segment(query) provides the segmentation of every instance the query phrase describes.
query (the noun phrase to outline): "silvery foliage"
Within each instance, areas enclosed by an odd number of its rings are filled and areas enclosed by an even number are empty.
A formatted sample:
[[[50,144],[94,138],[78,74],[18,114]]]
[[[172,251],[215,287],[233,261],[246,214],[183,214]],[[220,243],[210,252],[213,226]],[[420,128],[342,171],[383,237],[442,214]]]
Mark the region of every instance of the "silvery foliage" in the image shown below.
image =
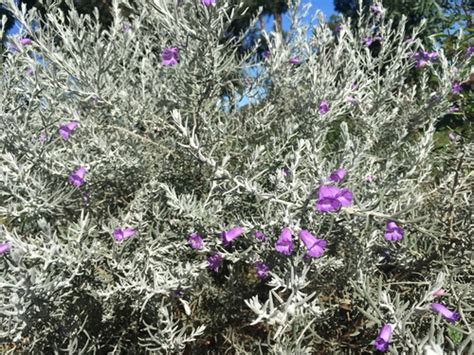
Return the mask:
[[[196,0],[177,3],[163,0],[138,2],[135,16],[123,18],[118,7],[127,1],[114,1],[115,22],[105,31],[91,18],[71,12],[67,18],[53,5],[41,30],[30,26],[36,14],[13,9],[13,0],[7,1],[35,43],[3,57],[0,96],[0,195],[1,241],[11,242],[11,252],[1,257],[1,340],[10,349],[53,352],[135,351],[180,352],[187,346],[199,350],[211,343],[236,352],[302,353],[368,347],[383,323],[396,324],[391,347],[393,352],[435,353],[470,350],[473,294],[469,287],[471,247],[472,144],[463,139],[436,149],[436,122],[448,111],[451,83],[467,72],[468,64],[462,55],[448,60],[441,51],[438,61],[418,72],[414,81],[414,52],[424,49],[414,33],[406,33],[403,21],[395,27],[386,15],[380,20],[363,17],[353,33],[346,22],[337,36],[327,27],[321,14],[316,14],[311,25],[303,22],[301,12],[292,9],[293,24],[289,34],[265,33],[272,56],[259,64],[234,54],[241,38],[225,42],[227,26],[234,15],[224,0],[207,9]],[[338,213],[320,214],[313,209],[316,190],[338,166],[349,170],[344,185],[354,192],[354,204]],[[323,258],[306,260],[302,246],[289,258],[277,254],[272,246],[285,225],[296,233],[302,227],[329,242]],[[448,292],[442,302],[461,313],[461,321],[451,327],[429,309],[433,291],[442,287]],[[404,240],[395,244],[383,238],[386,220],[395,219],[407,230]],[[224,250],[217,233],[239,224],[248,232],[229,248]],[[160,65],[161,49],[175,46],[180,48],[180,63],[175,68]],[[213,274],[206,268],[206,257],[218,249],[227,260],[220,274]],[[78,189],[68,184],[68,175],[79,165],[87,166],[86,185]],[[111,234],[119,225],[136,227],[138,235],[118,245]],[[362,40],[376,29],[384,39],[376,57]],[[67,142],[58,135],[59,124],[78,119],[80,125]],[[261,283],[255,279],[253,263],[261,259],[271,267],[271,275]],[[194,230],[205,236],[203,250],[191,251],[185,239]],[[254,229],[263,230],[270,241],[258,242],[251,236]],[[323,116],[317,112],[321,100],[328,100],[331,110]],[[288,63],[289,57],[297,55],[303,61],[299,67]],[[347,102],[349,95],[358,100],[356,105]],[[368,174],[376,177],[372,183],[365,181]]]

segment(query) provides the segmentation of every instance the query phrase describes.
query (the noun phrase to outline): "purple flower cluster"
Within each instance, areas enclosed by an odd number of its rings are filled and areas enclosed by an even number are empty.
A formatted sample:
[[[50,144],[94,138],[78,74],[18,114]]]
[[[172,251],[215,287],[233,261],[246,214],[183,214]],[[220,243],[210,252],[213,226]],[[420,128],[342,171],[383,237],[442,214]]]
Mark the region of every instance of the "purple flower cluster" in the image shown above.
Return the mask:
[[[429,63],[437,60],[439,56],[439,54],[435,51],[430,52],[424,51],[420,52],[415,53],[414,57],[416,61],[416,68],[421,68],[425,66]]]
[[[352,193],[349,189],[345,188],[341,188],[334,186],[328,185],[324,185],[319,188],[318,201],[317,199],[316,208],[319,212],[323,213],[328,212],[335,212],[339,211],[343,207],[347,207],[351,205],[353,197]]]
[[[327,243],[325,240],[318,239],[309,232],[305,230],[301,230],[298,235],[307,250],[306,256],[311,257],[317,258],[322,256],[326,247]],[[280,235],[275,245],[276,251],[282,254],[287,256],[291,255],[294,249],[294,245],[292,239],[292,231],[287,227],[282,230]]]

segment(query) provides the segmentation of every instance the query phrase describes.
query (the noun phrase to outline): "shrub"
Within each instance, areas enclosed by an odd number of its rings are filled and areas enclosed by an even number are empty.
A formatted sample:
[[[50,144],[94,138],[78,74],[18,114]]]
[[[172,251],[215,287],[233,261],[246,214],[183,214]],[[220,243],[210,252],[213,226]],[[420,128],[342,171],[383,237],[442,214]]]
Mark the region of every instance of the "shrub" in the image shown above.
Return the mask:
[[[138,5],[136,14],[126,19],[119,12],[120,1],[114,1],[113,22],[106,30],[93,18],[71,11],[67,18],[52,4],[40,29],[31,27],[36,13],[26,15],[9,5],[26,28],[30,44],[15,38],[2,60],[0,142],[1,277],[1,340],[10,352],[150,352],[320,353],[372,349],[375,338],[377,347],[403,352],[443,351],[468,351],[473,296],[470,290],[472,167],[473,147],[468,137],[458,137],[441,145],[435,139],[436,123],[449,111],[451,86],[468,67],[470,59],[460,52],[451,59],[422,46],[416,34],[404,32],[405,19],[394,27],[388,15],[362,17],[354,33],[345,22],[338,33],[330,31],[319,13],[308,26],[294,8],[292,31],[284,38],[279,33],[265,34],[270,51],[260,63],[251,52],[243,57],[234,55],[243,38],[225,40],[231,6],[222,1],[207,7],[197,0],[180,2],[157,0]],[[431,56],[425,65],[416,67],[416,59]],[[460,319],[452,326],[436,312],[453,321]]]

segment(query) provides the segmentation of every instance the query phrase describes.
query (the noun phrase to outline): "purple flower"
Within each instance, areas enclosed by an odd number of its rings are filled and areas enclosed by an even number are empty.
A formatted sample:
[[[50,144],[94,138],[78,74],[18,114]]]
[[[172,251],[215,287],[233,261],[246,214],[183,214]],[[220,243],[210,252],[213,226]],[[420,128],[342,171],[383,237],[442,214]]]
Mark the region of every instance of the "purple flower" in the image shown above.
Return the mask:
[[[198,234],[197,233],[193,233],[189,235],[188,239],[188,243],[192,249],[196,249],[198,250],[203,248],[203,241],[202,237]]]
[[[318,239],[309,232],[305,230],[301,230],[299,233],[299,237],[305,246],[307,250],[306,256],[318,258],[322,256],[326,247],[327,243],[325,240]]]
[[[403,239],[404,233],[404,229],[398,226],[395,221],[388,221],[386,225],[385,238],[386,240],[391,241],[399,241]]]
[[[87,171],[85,167],[81,166],[69,176],[69,181],[73,186],[78,187],[82,186],[84,183],[84,177]]]
[[[439,289],[434,291],[432,294],[434,297],[440,297],[445,295],[446,293],[447,292],[443,289],[441,288]]]
[[[336,33],[340,33],[340,32],[342,29],[342,25],[338,25],[334,28],[334,32]]]
[[[382,8],[377,4],[375,4],[370,6],[370,11],[374,16],[379,17],[382,15]]]
[[[135,235],[136,232],[135,229],[127,227],[128,228],[123,229],[117,228],[114,230],[113,235],[114,239],[119,243],[121,243],[125,240]]]
[[[62,125],[60,125],[59,129],[59,133],[61,137],[65,140],[68,140],[75,129],[78,127],[79,123],[79,122],[74,120]]]
[[[266,59],[268,59],[270,57],[271,53],[269,50],[266,50],[262,52],[262,57]]]
[[[223,260],[223,256],[219,253],[215,252],[217,253],[215,253],[208,257],[207,262],[208,260],[208,268],[212,271],[217,273],[219,270],[222,264]]]
[[[424,52],[425,55],[428,60],[433,61],[437,60],[439,58],[439,54],[435,51],[431,51],[433,52]]]
[[[173,296],[177,298],[182,298],[184,295],[184,291],[180,289],[177,289],[179,290],[175,290],[173,293]]]
[[[374,42],[379,41],[379,42],[383,41],[383,37],[381,36],[377,36],[373,37],[369,36],[367,36],[362,39],[364,40],[362,40],[365,46],[370,47]]]
[[[255,231],[254,234],[255,238],[260,241],[266,241],[267,239],[267,238],[263,232],[259,231]]]
[[[328,111],[329,113],[329,105],[328,101],[324,100],[322,100],[319,106],[319,108],[318,110],[320,115],[325,115]]]
[[[38,138],[38,140],[40,143],[44,143],[47,139],[46,133],[44,132],[45,131],[41,132]]]
[[[227,231],[223,231],[221,234],[221,236],[223,243],[224,246],[227,246],[234,240],[244,233],[244,229],[240,227],[235,227]]]
[[[462,90],[462,87],[459,82],[454,82],[452,86],[452,93],[455,94],[460,94]]]
[[[438,313],[447,321],[451,323],[454,323],[460,319],[460,314],[454,311],[451,311],[444,306],[444,305],[437,303],[432,303],[431,308],[434,311]]]
[[[9,243],[7,242],[3,243],[0,243],[0,255],[3,255],[10,251],[11,247]]]
[[[161,55],[162,59],[162,65],[167,66],[174,66],[178,64],[178,48],[174,47],[170,48],[164,48]]]
[[[26,74],[26,75],[31,76],[34,74],[34,69],[30,67],[28,69],[27,67]]]
[[[448,137],[450,141],[454,142],[456,141],[458,136],[453,132],[449,132]]]
[[[131,31],[131,24],[129,23],[124,23],[122,27],[122,32],[126,33],[130,33]]]
[[[333,212],[338,211],[341,207],[345,207],[349,206],[352,202],[353,197],[352,192],[345,188],[341,189],[336,186],[324,185],[319,188],[319,194],[316,206],[316,209],[320,212]]]
[[[346,176],[347,172],[344,168],[340,168],[330,174],[329,179],[330,180],[337,183],[337,182],[341,182],[344,178]]]
[[[214,6],[216,2],[216,0],[201,0],[201,4],[206,7]]]
[[[32,44],[34,42],[31,39],[27,38],[21,38],[19,41],[20,44],[24,46],[27,46]]]
[[[284,228],[281,232],[279,238],[275,244],[275,247],[276,251],[282,254],[289,256],[293,252],[294,246],[292,240],[292,234],[290,229],[288,228]]]
[[[451,113],[458,112],[459,110],[459,108],[458,107],[453,105],[454,106],[452,106],[448,108],[448,112]]]
[[[470,57],[474,52],[474,46],[469,46],[466,50],[466,57]]]
[[[292,57],[289,59],[289,63],[293,65],[297,65],[300,64],[301,61],[300,61],[299,57],[295,56],[296,57]]]
[[[268,266],[262,262],[260,261],[256,261],[255,264],[256,274],[257,278],[262,279],[266,278],[268,275],[269,270],[270,270]]]
[[[384,352],[388,351],[389,345],[393,330],[393,326],[390,324],[385,324],[380,330],[379,334],[375,341],[374,346],[378,351]]]
[[[430,62],[434,61],[438,59],[439,55],[436,51],[429,52],[425,51],[421,51],[423,52],[419,52],[415,53],[414,57],[416,61],[416,68],[421,68],[428,64]]]
[[[346,98],[347,102],[354,106],[357,106],[358,104],[358,100],[353,96],[351,95]]]

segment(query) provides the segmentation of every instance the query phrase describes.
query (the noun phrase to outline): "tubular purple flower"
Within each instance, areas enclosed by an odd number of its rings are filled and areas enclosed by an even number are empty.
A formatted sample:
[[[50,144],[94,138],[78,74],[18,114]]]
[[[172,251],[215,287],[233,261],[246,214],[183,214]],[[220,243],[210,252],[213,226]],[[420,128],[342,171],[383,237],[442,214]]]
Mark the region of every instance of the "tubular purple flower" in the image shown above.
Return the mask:
[[[267,239],[267,238],[263,232],[259,231],[255,231],[254,234],[255,238],[260,241],[266,241]]]
[[[87,171],[85,167],[81,166],[78,169],[69,176],[69,182],[73,185],[78,188],[84,184],[84,177]]]
[[[123,229],[119,228],[116,228],[113,233],[113,236],[116,241],[116,242],[121,243],[125,240],[135,235],[136,232],[135,229],[127,227],[128,228]]]
[[[75,120],[74,120],[62,125],[60,125],[59,130],[59,135],[65,140],[67,140],[71,137],[70,136],[78,126],[79,124],[79,122]]]
[[[174,47],[170,48],[164,48],[161,55],[162,61],[162,65],[167,66],[174,66],[178,64],[179,58],[179,52],[178,48]]]
[[[347,172],[344,168],[340,168],[331,173],[330,177],[329,175],[329,180],[330,180],[337,183],[337,182],[341,182],[344,178],[346,176]]]
[[[388,221],[386,225],[385,238],[386,240],[391,241],[398,241],[402,239],[403,239],[404,233],[404,229],[398,226],[395,221]]]
[[[448,135],[448,137],[451,142],[455,142],[456,141],[458,136],[453,132],[449,132]]]
[[[206,7],[214,6],[216,2],[216,0],[201,0],[201,4]]]
[[[3,243],[0,243],[0,255],[3,255],[10,251],[11,247],[11,245],[7,242]]]
[[[262,52],[262,57],[266,59],[268,59],[270,57],[271,53],[269,50],[266,50]]]
[[[461,93],[462,89],[462,87],[459,82],[454,82],[452,86],[452,93],[457,95]]]
[[[388,351],[389,345],[393,330],[393,326],[390,324],[385,324],[380,330],[379,334],[375,341],[374,346],[378,351],[384,352]]]
[[[221,236],[223,243],[224,246],[227,246],[234,240],[244,233],[244,229],[240,227],[235,227],[227,231],[223,231],[221,234]]]
[[[451,311],[444,306],[444,305],[437,303],[432,303],[431,308],[434,311],[438,313],[447,321],[451,323],[454,323],[460,319],[460,314],[454,311]]]
[[[319,193],[316,208],[319,212],[333,212],[337,211],[342,207],[348,207],[352,202],[353,197],[352,192],[345,188],[340,190],[337,186],[324,185],[319,188]]]
[[[292,240],[292,233],[290,229],[288,228],[284,228],[281,232],[279,238],[275,244],[275,247],[276,251],[280,253],[288,256],[292,254],[294,247]]]
[[[448,112],[451,113],[459,112],[459,108],[458,107],[453,105],[454,106],[449,107]]]
[[[307,250],[307,256],[312,257],[318,258],[322,256],[326,247],[327,243],[325,240],[318,239],[309,232],[305,230],[301,230],[299,233],[299,237],[305,246]]]
[[[219,253],[215,252],[217,253],[215,253],[208,257],[207,262],[208,260],[208,268],[212,271],[217,273],[219,270],[222,264],[223,260],[223,256]]]
[[[301,63],[300,59],[298,58],[300,57],[294,56],[296,57],[292,57],[289,59],[289,63],[293,65],[297,65]]]
[[[270,269],[269,268],[266,264],[260,261],[256,261],[255,264],[256,274],[257,278],[262,279],[266,278]]]
[[[193,233],[188,236],[188,243],[192,249],[196,249],[198,250],[203,248],[203,240],[201,236],[197,233]]]
[[[318,111],[320,115],[324,115],[329,112],[329,105],[328,101],[324,100],[322,100],[319,106]]]
[[[19,41],[20,44],[24,46],[27,46],[32,44],[34,42],[29,38],[21,38]]]
[[[474,46],[469,46],[466,50],[466,57],[470,57],[474,52]]]

